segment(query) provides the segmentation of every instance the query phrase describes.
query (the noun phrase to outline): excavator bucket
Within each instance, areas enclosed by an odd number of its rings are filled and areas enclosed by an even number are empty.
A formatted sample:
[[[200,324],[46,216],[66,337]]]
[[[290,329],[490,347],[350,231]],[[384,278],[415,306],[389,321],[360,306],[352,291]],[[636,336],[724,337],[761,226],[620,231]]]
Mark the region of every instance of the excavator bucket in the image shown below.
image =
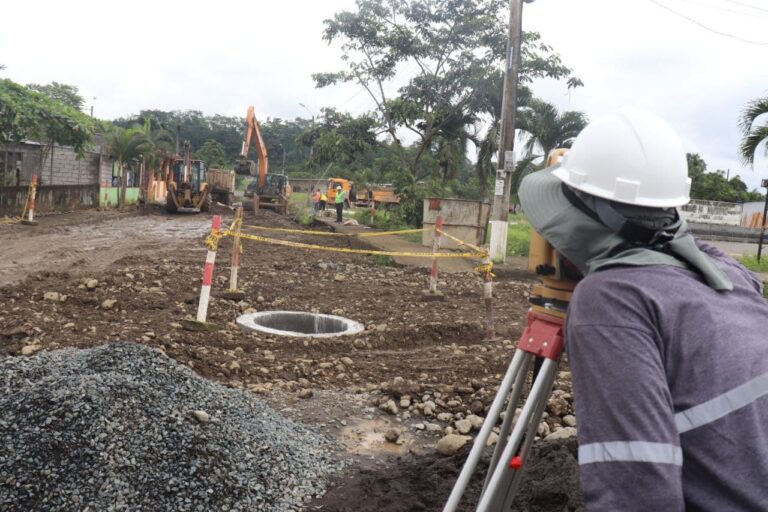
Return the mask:
[[[258,167],[256,162],[254,161],[240,158],[235,162],[234,169],[237,174],[241,175],[254,176],[258,176]]]

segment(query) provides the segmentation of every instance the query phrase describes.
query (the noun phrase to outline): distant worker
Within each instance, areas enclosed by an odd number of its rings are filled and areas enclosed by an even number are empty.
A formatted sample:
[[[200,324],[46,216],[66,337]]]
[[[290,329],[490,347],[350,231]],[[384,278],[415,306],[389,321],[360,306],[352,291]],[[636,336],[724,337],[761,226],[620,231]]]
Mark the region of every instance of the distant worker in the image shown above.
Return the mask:
[[[319,210],[324,211],[326,210],[327,199],[327,195],[325,193],[321,193],[320,195],[319,206]]]
[[[343,223],[343,211],[346,194],[341,185],[337,185],[335,190],[336,190],[335,196],[336,218],[336,223]]]
[[[314,191],[312,195],[312,206],[313,214],[317,214],[319,210],[320,206],[321,196],[319,189],[314,189]]]
[[[575,410],[578,419],[579,471],[587,510],[592,511],[758,511],[768,507],[768,302],[763,298],[762,281],[723,252],[694,238],[677,209],[691,200],[685,149],[674,130],[661,118],[638,109],[626,108],[591,123],[579,134],[558,166],[526,176],[518,193],[526,219],[581,276],[566,314],[565,342],[573,383]]]

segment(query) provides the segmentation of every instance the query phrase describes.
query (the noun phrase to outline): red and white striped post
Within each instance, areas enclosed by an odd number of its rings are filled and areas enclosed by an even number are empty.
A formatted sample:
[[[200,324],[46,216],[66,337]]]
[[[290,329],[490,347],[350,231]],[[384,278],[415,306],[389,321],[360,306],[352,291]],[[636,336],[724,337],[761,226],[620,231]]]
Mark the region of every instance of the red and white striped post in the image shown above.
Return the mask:
[[[28,194],[27,203],[27,219],[22,219],[22,224],[33,225],[38,224],[34,219],[35,201],[36,197],[37,181],[38,180],[37,175],[33,175],[31,179],[30,186]]]
[[[437,215],[434,227],[433,236],[433,246],[432,250],[433,254],[430,276],[429,294],[438,294],[437,286],[438,272],[438,257],[436,256],[440,249],[441,237],[441,232],[443,225],[443,219],[442,215]]]
[[[243,207],[237,207],[236,212],[235,235],[232,250],[230,282],[229,292],[236,292],[238,285],[238,275],[241,247],[241,240],[239,236],[242,221],[243,211]]]
[[[493,314],[492,301],[492,290],[493,286],[492,279],[492,264],[490,254],[487,254],[483,259],[483,294],[485,306],[485,340],[492,340],[496,337]]]
[[[196,321],[204,324],[206,321],[212,283],[217,245],[209,246],[206,258],[202,283]],[[212,222],[211,236],[216,237],[220,231],[221,225],[221,215],[214,215]]]

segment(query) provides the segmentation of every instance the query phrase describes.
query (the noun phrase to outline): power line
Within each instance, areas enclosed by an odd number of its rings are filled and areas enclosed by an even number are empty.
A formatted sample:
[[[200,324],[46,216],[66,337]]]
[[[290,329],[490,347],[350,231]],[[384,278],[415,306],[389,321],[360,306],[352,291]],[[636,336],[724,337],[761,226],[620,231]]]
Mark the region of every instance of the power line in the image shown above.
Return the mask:
[[[681,0],[683,1],[704,7],[716,10],[738,14],[752,18],[763,19],[768,19],[768,17],[742,11],[719,6],[701,2],[697,0]]]
[[[672,13],[677,16],[682,18],[708,31],[722,36],[731,38],[742,42],[759,46],[768,46],[768,43],[754,41],[742,38],[736,35],[720,31],[712,28],[694,19],[667,6],[662,4],[656,0],[648,0],[652,3]]]
[[[724,0],[727,1],[727,2],[742,6],[756,10],[766,12],[768,12],[768,9],[766,9],[749,4],[735,0]]]

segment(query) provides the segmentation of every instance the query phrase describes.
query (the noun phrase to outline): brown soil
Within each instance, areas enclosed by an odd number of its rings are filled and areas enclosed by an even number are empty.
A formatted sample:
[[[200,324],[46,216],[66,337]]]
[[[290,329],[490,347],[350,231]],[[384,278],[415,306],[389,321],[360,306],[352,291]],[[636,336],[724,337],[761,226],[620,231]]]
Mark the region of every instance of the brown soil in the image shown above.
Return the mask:
[[[356,478],[330,494],[323,510],[374,510],[361,505],[376,501],[380,510],[437,510],[449,493],[461,459],[434,456],[434,445],[440,435],[408,428],[421,418],[386,415],[377,406],[387,399],[403,395],[443,397],[438,409],[452,411],[445,403],[450,398],[463,404],[489,405],[502,374],[510,360],[514,341],[522,331],[530,282],[501,277],[494,285],[494,311],[499,341],[483,342],[483,307],[481,279],[474,273],[445,274],[439,279],[445,302],[423,302],[422,291],[427,287],[427,274],[420,268],[380,266],[372,256],[302,250],[246,241],[240,269],[240,288],[245,294],[244,301],[234,302],[220,297],[228,286],[231,238],[220,243],[208,320],[218,327],[211,332],[191,332],[181,328],[181,320],[195,316],[206,249],[202,243],[211,221],[205,215],[173,216],[94,211],[41,218],[39,227],[0,226],[0,351],[17,356],[25,346],[48,350],[64,347],[88,347],[119,339],[154,346],[205,377],[258,393],[284,414],[325,428],[358,461],[351,471]],[[366,324],[365,334],[316,340],[243,333],[233,322],[243,311],[292,310],[339,314]],[[283,233],[274,237],[322,245],[348,246],[349,239]],[[247,216],[246,223],[280,227],[298,227],[287,219],[268,212]],[[383,441],[383,431],[393,426],[407,428],[400,447]],[[371,499],[376,493],[391,496],[395,486],[402,508]],[[371,456],[380,462],[403,452],[409,455],[370,469],[360,469]],[[47,291],[67,296],[64,301],[44,299]],[[309,399],[297,398],[300,389],[311,389],[315,395]],[[548,470],[559,474],[562,461],[557,461]],[[95,289],[85,286],[88,279],[99,280]],[[565,510],[560,506],[530,510]],[[117,301],[110,309],[105,300]]]
[[[442,510],[465,461],[469,448],[449,457],[433,454],[401,457],[375,466],[362,468],[357,467],[340,478],[337,486],[312,505],[311,510],[346,512],[438,512]],[[574,439],[563,441],[549,441],[534,445],[527,471],[511,508],[511,512],[568,512],[585,510],[577,476],[576,443]],[[477,505],[485,476],[489,458],[481,461],[458,510],[466,512],[474,510]]]

